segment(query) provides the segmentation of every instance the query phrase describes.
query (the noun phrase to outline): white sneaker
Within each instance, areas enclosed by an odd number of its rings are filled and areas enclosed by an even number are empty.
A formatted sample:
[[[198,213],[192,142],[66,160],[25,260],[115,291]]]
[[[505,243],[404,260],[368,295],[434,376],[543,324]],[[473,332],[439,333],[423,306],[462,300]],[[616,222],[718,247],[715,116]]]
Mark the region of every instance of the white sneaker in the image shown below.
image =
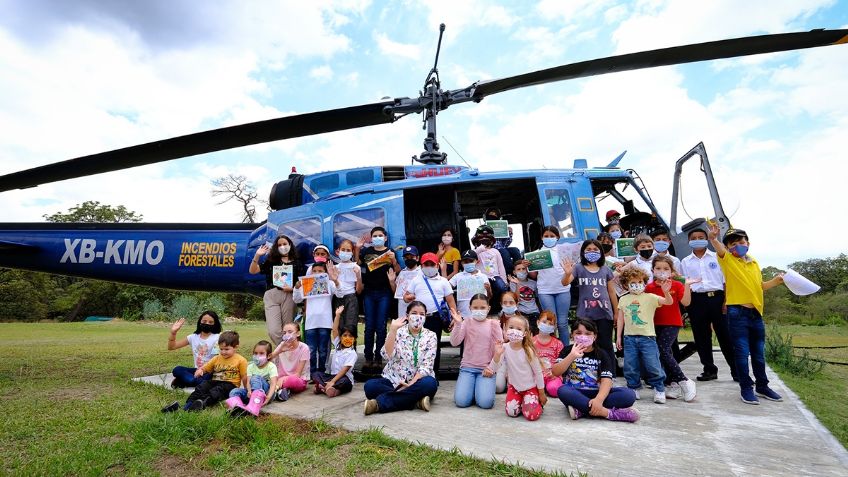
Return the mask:
[[[685,402],[690,402],[695,399],[696,395],[696,385],[694,381],[688,379],[680,382],[679,385],[683,392]]]
[[[631,389],[634,393],[635,394],[635,398],[636,400],[640,400],[641,399],[640,392],[641,389],[632,389],[631,387]]]
[[[665,404],[666,402],[666,395],[664,391],[655,391],[654,394],[654,400],[653,398],[654,403],[661,404]]]
[[[667,386],[665,391],[667,399],[680,399],[683,395],[683,391],[678,383],[672,383]]]

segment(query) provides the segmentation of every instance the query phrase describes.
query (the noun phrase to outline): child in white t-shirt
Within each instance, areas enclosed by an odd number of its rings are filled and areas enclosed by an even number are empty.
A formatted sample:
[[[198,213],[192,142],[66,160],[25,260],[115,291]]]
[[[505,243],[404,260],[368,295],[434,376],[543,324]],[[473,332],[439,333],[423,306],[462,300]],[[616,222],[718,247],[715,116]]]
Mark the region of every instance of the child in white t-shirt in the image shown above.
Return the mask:
[[[313,373],[312,378],[315,384],[315,394],[326,394],[329,398],[352,391],[354,382],[353,369],[357,359],[354,333],[348,328],[339,329],[340,319],[344,311],[344,307],[337,307],[335,315],[332,332],[332,339],[333,349],[330,354],[330,373],[322,372]]]

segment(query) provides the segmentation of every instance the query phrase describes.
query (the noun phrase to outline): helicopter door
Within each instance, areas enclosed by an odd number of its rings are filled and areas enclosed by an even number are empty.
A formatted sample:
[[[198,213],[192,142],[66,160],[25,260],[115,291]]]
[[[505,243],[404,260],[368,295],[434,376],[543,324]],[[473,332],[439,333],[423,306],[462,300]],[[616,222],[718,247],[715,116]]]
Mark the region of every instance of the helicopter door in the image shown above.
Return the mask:
[[[699,217],[695,218],[689,217],[689,221],[681,226],[681,232],[677,234],[678,226],[678,205],[684,204],[684,192],[682,182],[684,165],[691,159],[696,158],[700,160],[700,172],[704,174],[712,208],[713,219],[718,225],[722,236],[730,227],[729,220],[725,214],[711,169],[707,154],[703,143],[701,142],[676,161],[675,167],[670,220],[670,230],[673,235],[672,240],[677,256],[682,257],[688,255],[691,251],[688,242],[688,231],[703,225],[703,219]],[[691,191],[687,197],[689,201],[694,201]],[[689,216],[684,205],[684,212]]]
[[[570,242],[578,241],[582,234],[574,209],[574,191],[569,178],[550,178],[555,180],[537,183],[540,201],[542,205],[544,225],[552,225],[559,228],[561,237]],[[541,234],[540,230],[536,237],[530,237],[531,241],[540,241]]]

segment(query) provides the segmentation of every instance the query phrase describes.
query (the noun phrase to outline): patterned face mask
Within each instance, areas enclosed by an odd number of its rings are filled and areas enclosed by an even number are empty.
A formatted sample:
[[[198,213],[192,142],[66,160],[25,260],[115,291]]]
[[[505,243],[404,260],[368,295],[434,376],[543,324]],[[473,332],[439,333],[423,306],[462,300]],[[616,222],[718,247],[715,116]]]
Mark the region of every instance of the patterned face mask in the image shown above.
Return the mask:
[[[408,325],[410,329],[419,329],[423,326],[425,319],[425,315],[415,314],[409,314],[407,318],[408,318]]]
[[[524,332],[520,330],[514,329],[508,329],[506,332],[506,338],[511,342],[521,342],[524,336]]]

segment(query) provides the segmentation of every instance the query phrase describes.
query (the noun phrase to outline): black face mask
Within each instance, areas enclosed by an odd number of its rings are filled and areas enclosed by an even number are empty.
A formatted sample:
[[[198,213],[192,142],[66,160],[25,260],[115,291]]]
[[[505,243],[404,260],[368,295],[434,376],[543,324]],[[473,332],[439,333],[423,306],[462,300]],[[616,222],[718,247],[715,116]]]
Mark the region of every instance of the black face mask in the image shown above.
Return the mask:
[[[653,249],[649,249],[647,250],[640,250],[639,252],[640,256],[644,259],[648,259],[653,255],[654,251]]]
[[[410,269],[415,267],[418,265],[418,261],[414,259],[404,259],[404,263],[406,267]]]
[[[486,220],[499,220],[499,217],[497,216],[488,216],[487,215]]]
[[[198,330],[202,333],[213,333],[215,329],[215,325],[213,324],[204,323],[200,323],[198,327]]]
[[[610,252],[612,249],[612,244],[602,244],[602,249],[605,254]]]

